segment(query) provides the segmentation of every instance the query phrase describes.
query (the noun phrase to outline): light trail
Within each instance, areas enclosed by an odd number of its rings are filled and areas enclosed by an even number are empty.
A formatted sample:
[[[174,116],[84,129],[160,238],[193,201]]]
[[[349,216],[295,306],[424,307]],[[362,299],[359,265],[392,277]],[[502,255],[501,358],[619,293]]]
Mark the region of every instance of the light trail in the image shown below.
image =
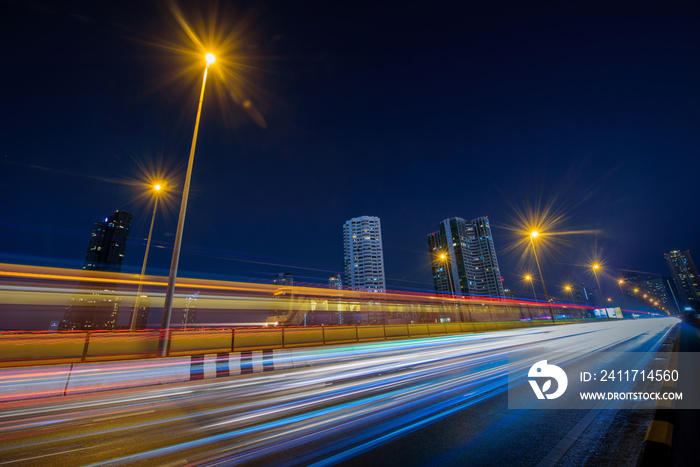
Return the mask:
[[[515,354],[523,360],[538,355],[551,355],[560,366],[570,364],[580,356],[601,351],[650,351],[656,348],[677,320],[666,318],[571,325],[477,334],[308,349],[304,352],[310,367],[148,388],[104,392],[99,394],[0,404],[0,465],[28,462],[51,451],[65,451],[51,457],[52,461],[76,465],[100,465],[118,463],[168,463],[186,460],[188,465],[219,464],[332,465],[507,391],[506,364]],[[91,446],[95,449],[72,451],[78,445]]]

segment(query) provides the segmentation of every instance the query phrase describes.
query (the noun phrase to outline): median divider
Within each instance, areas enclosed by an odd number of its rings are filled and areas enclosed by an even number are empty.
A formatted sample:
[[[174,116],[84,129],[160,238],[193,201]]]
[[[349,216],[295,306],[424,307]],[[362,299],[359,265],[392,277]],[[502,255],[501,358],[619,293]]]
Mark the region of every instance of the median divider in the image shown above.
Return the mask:
[[[104,390],[119,389],[217,378],[293,368],[310,367],[326,363],[332,351],[333,362],[353,361],[361,356],[365,347],[329,345],[333,344],[388,340],[412,337],[425,337],[496,329],[496,323],[476,323],[417,324],[290,328],[255,329],[215,330],[210,339],[206,337],[209,333],[193,331],[174,331],[171,346],[171,353],[191,352],[191,355],[114,361],[87,361],[68,364],[13,368],[0,368],[0,401],[79,394]],[[93,341],[90,336],[71,334],[73,341],[57,340],[62,344],[76,345],[83,338],[84,359],[97,358],[99,352],[105,352],[109,358],[116,357],[116,352],[130,350],[129,355],[141,355],[136,352],[153,353],[158,332],[121,333],[122,341],[118,339],[119,335],[101,334]],[[137,340],[137,347],[128,347],[128,336],[140,335],[146,339]],[[232,338],[234,345],[244,349],[234,352],[228,351]],[[193,350],[204,347],[212,350],[205,353],[192,354]],[[93,342],[93,353],[88,352],[87,342]],[[322,345],[325,341],[327,346],[313,349],[307,347]],[[297,348],[274,348],[282,345]]]
[[[664,465],[673,465],[672,456],[672,447],[675,401],[671,400],[659,400],[656,404],[654,416],[648,428],[637,465],[639,467],[654,467]],[[672,352],[667,369],[672,371],[677,369],[677,355],[680,345],[680,326],[676,325],[676,333],[670,333],[669,337],[662,347],[670,347]],[[676,389],[677,381],[666,381],[661,384],[664,391],[672,392]]]
[[[490,321],[455,323],[430,323],[281,327],[171,330],[167,357],[268,350],[398,339],[417,338],[460,333],[476,333],[536,326],[550,326],[556,324],[571,324],[574,320],[560,320],[554,323],[549,318],[535,321]],[[160,332],[156,330],[139,331],[42,333],[16,333],[0,334],[0,365],[5,367],[65,363],[98,362],[103,361],[154,358],[159,356],[157,351]]]

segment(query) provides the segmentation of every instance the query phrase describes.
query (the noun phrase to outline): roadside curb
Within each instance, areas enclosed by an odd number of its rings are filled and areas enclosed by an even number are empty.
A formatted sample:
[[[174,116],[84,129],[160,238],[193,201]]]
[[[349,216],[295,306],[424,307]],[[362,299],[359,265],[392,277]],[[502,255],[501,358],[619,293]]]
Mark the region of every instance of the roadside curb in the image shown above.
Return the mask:
[[[647,431],[640,456],[637,463],[637,467],[655,467],[672,465],[672,441],[673,435],[675,402],[671,400],[657,401],[653,419],[650,423]],[[680,344],[680,326],[676,325],[675,335],[669,333],[674,339],[665,343],[671,346],[671,355],[668,365],[669,370],[677,370],[677,355]],[[669,381],[662,384],[662,389],[670,391],[675,390],[677,382]]]

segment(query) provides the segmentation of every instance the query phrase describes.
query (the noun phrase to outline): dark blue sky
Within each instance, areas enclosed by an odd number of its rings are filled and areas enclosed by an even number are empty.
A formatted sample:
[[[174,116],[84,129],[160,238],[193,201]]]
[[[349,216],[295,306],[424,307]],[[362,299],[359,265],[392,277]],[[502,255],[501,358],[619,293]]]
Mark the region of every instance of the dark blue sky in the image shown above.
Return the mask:
[[[389,288],[432,289],[426,237],[444,218],[490,216],[505,285],[521,291],[520,276],[534,265],[516,250],[506,251],[516,238],[511,231],[517,211],[551,204],[567,218],[556,231],[597,230],[593,233],[565,236],[568,244],[542,252],[544,276],[551,291],[565,280],[593,282],[585,267],[597,253],[613,277],[622,269],[667,273],[662,254],[672,249],[689,249],[700,260],[700,217],[696,206],[700,129],[700,6],[695,2],[578,2],[429,2],[221,2],[215,18],[204,7],[202,17],[213,19],[224,36],[236,37],[236,79],[225,80],[212,70],[204,104],[180,266],[184,275],[268,280],[274,272],[292,272],[299,280],[324,281],[331,272],[342,272],[342,223],[353,216],[374,215],[381,217]],[[177,77],[193,62],[161,46],[167,43],[189,48],[170,10],[158,3],[68,2],[58,8],[49,3],[2,2],[2,132],[0,156],[0,261],[81,268],[92,224],[119,208],[135,214],[124,270],[139,271],[151,213],[133,182],[142,175],[141,167],[166,166],[181,186],[194,122],[202,69]],[[156,223],[149,273],[166,273],[177,219],[177,202]],[[182,9],[196,31],[203,30],[194,9]]]

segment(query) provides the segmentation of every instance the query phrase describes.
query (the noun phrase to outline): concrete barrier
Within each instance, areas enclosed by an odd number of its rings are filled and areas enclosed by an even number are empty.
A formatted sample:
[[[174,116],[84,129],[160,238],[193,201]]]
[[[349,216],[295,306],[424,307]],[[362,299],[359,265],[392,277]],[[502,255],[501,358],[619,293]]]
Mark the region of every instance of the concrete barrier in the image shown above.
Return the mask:
[[[6,366],[11,366],[12,362],[22,363],[28,361],[44,361],[52,363],[72,363],[81,361],[86,344],[87,333],[83,332],[70,333],[12,334],[0,335],[0,358]]]
[[[411,325],[403,324],[393,324],[391,325],[384,325],[384,334],[387,339],[398,338],[404,338],[409,337],[409,331],[408,327]],[[427,334],[427,328],[426,331]]]
[[[384,326],[380,325],[369,325],[365,326],[357,326],[358,341],[360,342],[372,340],[380,340],[385,338],[384,330]]]
[[[356,326],[344,326],[328,326],[324,327],[324,340],[327,344],[331,343],[333,344],[357,342],[358,336]]]
[[[283,328],[265,328],[261,329],[237,328],[234,332],[233,338],[234,342],[233,349],[234,352],[240,351],[284,348],[284,341]]]
[[[532,321],[490,321],[459,323],[432,323],[336,326],[248,328],[201,330],[172,330],[168,356],[182,356],[265,350],[407,338],[418,338],[445,334],[483,332],[531,327],[570,324],[578,321],[569,319],[557,320],[555,324],[549,317]],[[159,331],[137,331],[138,332],[42,333],[14,334],[0,335],[0,364],[5,367],[19,367],[37,364],[73,363],[97,361],[151,358],[157,355]]]
[[[408,337],[422,337],[430,335],[429,328],[428,324],[407,324],[408,332]]]
[[[284,328],[284,348],[309,346],[310,345],[323,345],[324,341],[324,330],[321,326],[317,327]]]
[[[184,357],[155,358],[135,360],[90,362],[17,368],[0,369],[1,388],[0,401],[67,395],[97,391],[217,378],[242,374],[313,366],[327,362],[329,352],[333,350],[333,362],[353,361],[362,355],[362,348],[354,346],[331,346],[313,349],[278,349],[246,350],[239,352],[221,352],[191,355]],[[389,338],[408,337],[409,332],[414,336],[426,336],[432,329],[441,334],[449,332],[477,332],[496,327],[495,323],[460,323],[409,325],[323,327],[307,329],[308,333],[304,334],[294,329],[290,335],[297,340],[290,345],[303,345],[302,341],[318,342],[327,331],[326,338],[334,335],[345,340],[351,340],[352,332],[356,332],[360,340],[384,340],[386,331]],[[282,329],[267,329],[263,330],[237,329],[234,333],[234,343],[243,346],[280,346],[282,342]],[[192,331],[192,341],[185,340],[184,334],[175,338],[177,352],[189,346],[193,345],[204,337],[198,331]],[[104,349],[117,349],[126,344],[101,338],[101,333],[91,358]],[[134,349],[140,348],[153,340],[153,336],[143,333],[134,346],[127,348],[135,356]],[[223,330],[209,345],[213,347],[221,346],[230,330]],[[522,324],[514,321],[511,325]]]
[[[444,324],[428,324],[428,329],[429,335],[443,335],[447,333],[446,328]]]
[[[75,394],[103,390],[127,388],[178,382],[190,381],[190,357],[170,357],[141,360],[114,362],[90,362],[73,365],[66,389],[66,394]]]
[[[57,365],[33,367],[15,368],[10,368],[0,369],[0,382],[2,390],[0,390],[0,401],[19,400],[17,399],[44,397],[60,396],[64,395],[71,369],[72,364],[66,364],[64,365]]]
[[[110,359],[119,359],[140,358],[153,357],[157,355],[157,351],[159,335],[159,331],[139,331],[135,332],[97,333],[91,333],[89,337],[89,341],[84,361],[102,361]]]
[[[195,353],[231,352],[232,348],[232,329],[215,329],[206,331],[194,330],[190,331],[186,330],[178,330],[172,331],[169,353],[170,356],[189,355]]]

